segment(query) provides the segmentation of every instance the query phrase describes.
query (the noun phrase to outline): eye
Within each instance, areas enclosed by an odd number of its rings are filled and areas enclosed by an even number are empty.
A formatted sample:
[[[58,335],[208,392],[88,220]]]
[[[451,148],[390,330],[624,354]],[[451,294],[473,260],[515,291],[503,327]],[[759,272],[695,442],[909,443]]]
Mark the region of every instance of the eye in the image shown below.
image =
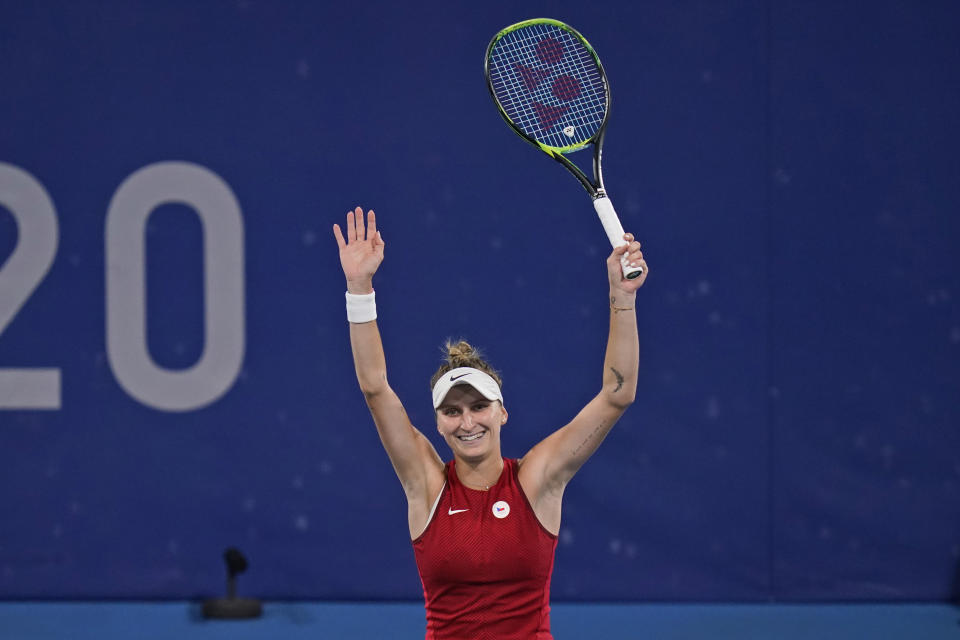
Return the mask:
[[[441,410],[442,414],[446,416],[455,416],[459,414],[459,409],[452,407],[447,407]]]
[[[484,402],[480,403],[476,403],[473,407],[473,410],[477,412],[483,411],[487,409],[490,405],[490,403],[488,402]]]

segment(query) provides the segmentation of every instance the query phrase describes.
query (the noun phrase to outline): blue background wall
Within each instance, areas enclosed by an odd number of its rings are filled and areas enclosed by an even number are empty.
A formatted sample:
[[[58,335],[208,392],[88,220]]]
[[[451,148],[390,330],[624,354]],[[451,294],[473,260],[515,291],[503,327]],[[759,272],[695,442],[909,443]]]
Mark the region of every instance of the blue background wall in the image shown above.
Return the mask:
[[[504,371],[509,421],[504,453],[516,457],[572,416],[598,388],[607,318],[604,258],[610,249],[584,192],[563,170],[515,137],[498,117],[482,82],[482,52],[498,28],[541,14],[567,21],[587,36],[603,58],[613,89],[613,113],[605,152],[607,185],[626,226],[641,238],[653,273],[639,296],[642,361],[639,400],[568,489],[552,593],[557,600],[816,600],[949,598],[960,561],[960,283],[956,246],[960,238],[957,3],[722,1],[459,3],[238,2],[0,2],[0,162],[26,172],[50,194],[58,224],[53,265],[0,333],[0,367],[60,369],[59,409],[0,409],[0,598],[179,598],[222,592],[222,548],[236,544],[252,559],[241,591],[269,598],[416,599],[421,593],[406,530],[404,499],[353,380],[339,264],[329,228],[354,204],[377,209],[388,253],[375,284],[392,381],[413,419],[437,444],[427,386],[446,336],[468,337]],[[242,211],[244,296],[240,370],[208,404],[187,410],[160,410],[127,393],[107,351],[107,244],[127,251],[133,239],[107,233],[107,210],[120,185],[137,170],[169,160],[203,167],[227,184]],[[204,350],[204,233],[198,215],[184,203],[159,205],[146,226],[147,344],[157,366],[187,375]],[[0,182],[0,252],[8,301],[37,279],[13,272],[11,256],[27,234],[18,220],[40,215],[22,204],[27,180]],[[222,256],[230,240],[209,233],[207,255]]]

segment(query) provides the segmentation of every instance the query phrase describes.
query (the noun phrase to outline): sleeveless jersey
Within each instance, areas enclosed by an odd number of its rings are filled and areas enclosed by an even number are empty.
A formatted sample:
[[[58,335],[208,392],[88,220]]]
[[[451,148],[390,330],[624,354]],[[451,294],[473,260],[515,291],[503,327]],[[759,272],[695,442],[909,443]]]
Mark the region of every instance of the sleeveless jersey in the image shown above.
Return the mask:
[[[458,480],[453,461],[446,464],[446,481],[425,531],[412,543],[424,591],[427,622],[426,640],[552,640],[549,625],[549,590],[557,538],[541,525],[519,484],[515,459],[504,459],[504,467],[498,482],[487,491],[469,489]]]

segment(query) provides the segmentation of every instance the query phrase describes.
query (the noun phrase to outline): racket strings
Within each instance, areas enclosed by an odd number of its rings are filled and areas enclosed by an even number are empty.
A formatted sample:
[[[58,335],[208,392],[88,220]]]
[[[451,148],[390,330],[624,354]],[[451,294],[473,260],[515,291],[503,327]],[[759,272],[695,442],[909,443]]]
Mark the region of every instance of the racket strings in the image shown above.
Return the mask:
[[[541,143],[567,152],[582,148],[599,130],[606,114],[608,101],[607,90],[602,73],[592,54],[575,35],[552,24],[531,24],[504,34],[491,48],[488,67],[494,96],[509,119],[528,136]]]

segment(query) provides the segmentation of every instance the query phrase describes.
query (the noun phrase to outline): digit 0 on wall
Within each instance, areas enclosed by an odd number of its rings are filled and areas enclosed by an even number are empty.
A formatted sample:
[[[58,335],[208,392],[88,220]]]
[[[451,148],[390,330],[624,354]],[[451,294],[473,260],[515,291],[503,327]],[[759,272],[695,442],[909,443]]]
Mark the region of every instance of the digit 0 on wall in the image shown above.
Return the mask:
[[[108,361],[117,380],[127,393],[145,405],[164,411],[189,411],[204,407],[220,397],[232,386],[241,368],[245,346],[245,328],[243,222],[239,205],[229,186],[217,175],[202,166],[183,162],[166,162],[149,165],[135,172],[124,181],[114,195],[108,209],[105,234],[106,294],[106,325]],[[201,220],[204,242],[204,349],[197,362],[185,369],[173,370],[159,367],[150,356],[147,337],[145,227],[151,211],[166,203],[183,204],[193,209]]]

